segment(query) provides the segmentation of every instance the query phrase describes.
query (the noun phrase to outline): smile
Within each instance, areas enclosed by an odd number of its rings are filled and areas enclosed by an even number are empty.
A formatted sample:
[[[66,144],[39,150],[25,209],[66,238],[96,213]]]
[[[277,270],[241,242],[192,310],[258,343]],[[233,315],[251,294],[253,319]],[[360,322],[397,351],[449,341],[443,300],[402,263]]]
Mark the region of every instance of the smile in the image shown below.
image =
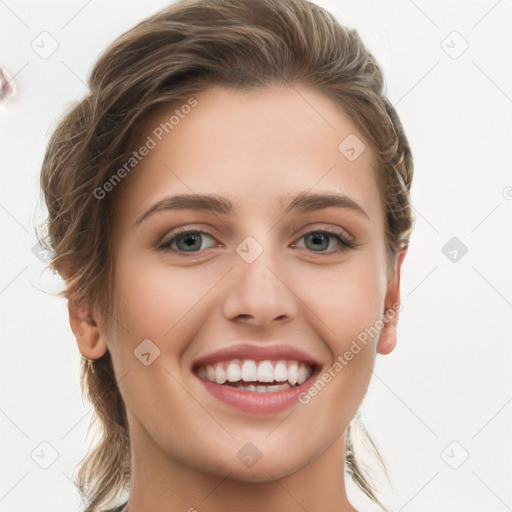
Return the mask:
[[[244,360],[235,359],[199,367],[197,371],[200,377],[210,382],[222,385],[235,387],[242,390],[263,393],[273,393],[288,389],[302,384],[309,378],[313,371],[312,367],[304,362],[280,360],[275,361],[267,360],[259,361],[248,359]]]
[[[304,362],[293,360],[265,360],[259,361],[247,359],[236,359],[198,367],[194,373],[210,397],[219,404],[224,404],[247,413],[262,415],[282,412],[298,403],[301,395],[307,392],[321,370],[321,366],[312,366]]]

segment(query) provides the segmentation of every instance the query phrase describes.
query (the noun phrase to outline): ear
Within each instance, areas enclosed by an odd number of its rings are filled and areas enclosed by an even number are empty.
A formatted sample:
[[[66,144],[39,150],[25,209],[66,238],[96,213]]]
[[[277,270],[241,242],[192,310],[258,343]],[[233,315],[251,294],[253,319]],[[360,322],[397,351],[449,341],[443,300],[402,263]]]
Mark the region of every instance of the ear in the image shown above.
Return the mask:
[[[381,330],[379,341],[377,347],[377,352],[381,354],[386,355],[393,351],[396,345],[397,339],[396,329],[399,316],[399,309],[397,306],[400,302],[400,273],[402,263],[407,253],[408,245],[400,250],[398,255],[394,274],[388,282],[388,286],[385,299],[384,324]]]
[[[102,357],[107,351],[107,346],[104,334],[100,328],[100,320],[98,308],[94,308],[87,304],[77,304],[70,298],[68,301],[68,306],[70,326],[76,339],[79,350],[85,358],[93,360]]]

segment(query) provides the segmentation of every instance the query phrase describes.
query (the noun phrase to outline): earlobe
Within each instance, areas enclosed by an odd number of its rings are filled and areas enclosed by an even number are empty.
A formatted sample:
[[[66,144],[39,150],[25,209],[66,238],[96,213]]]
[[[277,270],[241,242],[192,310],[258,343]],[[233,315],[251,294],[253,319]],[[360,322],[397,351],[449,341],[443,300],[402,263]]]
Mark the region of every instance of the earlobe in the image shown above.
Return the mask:
[[[388,288],[385,301],[385,308],[383,320],[384,324],[381,331],[377,348],[377,352],[383,355],[386,355],[392,352],[396,346],[397,340],[397,332],[396,330],[399,316],[400,302],[400,273],[402,263],[407,253],[408,245],[401,249],[397,258],[395,277],[388,285]]]
[[[97,310],[91,307],[87,304],[76,304],[72,299],[68,299],[68,304],[69,318],[70,326],[75,337],[80,352],[85,358],[93,360],[100,358],[105,354],[108,348],[103,333],[100,328],[100,324]]]

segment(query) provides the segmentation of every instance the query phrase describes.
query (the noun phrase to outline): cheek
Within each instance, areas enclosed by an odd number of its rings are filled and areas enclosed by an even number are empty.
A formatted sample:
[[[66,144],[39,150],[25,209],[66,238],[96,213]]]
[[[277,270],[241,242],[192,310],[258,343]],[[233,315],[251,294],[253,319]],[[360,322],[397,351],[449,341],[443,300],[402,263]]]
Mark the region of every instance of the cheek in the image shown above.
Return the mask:
[[[370,381],[375,361],[376,347],[380,330],[376,328],[383,309],[385,290],[385,272],[379,259],[370,256],[355,258],[345,266],[339,267],[317,279],[318,285],[309,293],[310,301],[305,301],[313,313],[310,322],[315,325],[331,354],[331,364],[322,372],[331,374],[324,377],[330,381],[325,398],[333,403],[343,403],[355,410],[365,393]]]
[[[122,321],[131,337],[141,336],[151,338],[168,339],[174,331],[191,324],[180,320],[193,313],[193,308],[204,294],[204,282],[201,286],[201,280],[191,276],[194,270],[190,268],[174,269],[165,266],[161,262],[138,260],[134,259],[127,261],[119,260],[116,271],[116,301],[118,308],[119,321]]]
[[[120,258],[116,261],[115,286],[117,328],[112,339],[112,354],[122,396],[129,410],[139,418],[154,418],[147,426],[153,436],[159,436],[158,427],[167,425],[169,411],[177,409],[184,410],[190,397],[179,384],[183,377],[179,361],[180,356],[201,325],[196,316],[201,313],[200,300],[204,293],[205,284],[194,280],[195,285],[191,286],[190,269],[175,270],[142,258]],[[143,355],[148,351],[150,364],[145,365]]]
[[[317,285],[304,290],[302,296],[310,297],[311,307],[316,314],[325,322],[335,345],[341,348],[354,337],[366,328],[374,324],[378,319],[383,307],[385,292],[385,274],[378,261],[355,257],[353,261],[324,273],[317,273],[314,281]],[[307,284],[308,279],[301,277],[302,283]]]
[[[351,265],[342,271],[338,270],[320,286],[314,294],[310,294],[311,302],[306,302],[314,313],[310,321],[322,338],[330,353],[331,361],[323,368],[309,397],[305,397],[305,401],[315,401],[320,413],[325,404],[333,406],[330,421],[333,426],[342,424],[357,411],[370,383],[375,362],[376,347],[379,333],[374,327],[380,316],[384,296],[381,273],[377,265]]]
[[[145,347],[157,354],[157,360],[148,367],[153,370],[165,367],[179,378],[182,370],[180,362],[190,343],[196,338],[203,327],[205,320],[212,315],[212,309],[218,305],[218,300],[212,300],[213,294],[208,292],[218,280],[217,273],[205,266],[201,271],[192,267],[172,267],[152,259],[139,258],[123,259],[119,258],[115,275],[116,319],[117,329],[109,344],[118,373],[122,375],[132,370],[138,373],[141,367],[145,368],[137,358],[137,354],[146,352]],[[166,389],[161,383],[151,383],[157,389]],[[170,377],[166,372],[162,378],[167,381]],[[146,379],[147,372],[139,377]]]

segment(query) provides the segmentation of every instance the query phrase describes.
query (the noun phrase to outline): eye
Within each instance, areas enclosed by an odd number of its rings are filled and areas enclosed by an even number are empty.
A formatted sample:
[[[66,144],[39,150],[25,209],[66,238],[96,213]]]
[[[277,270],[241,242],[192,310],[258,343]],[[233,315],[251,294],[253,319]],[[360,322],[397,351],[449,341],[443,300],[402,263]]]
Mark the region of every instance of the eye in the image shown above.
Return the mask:
[[[338,251],[342,251],[348,248],[354,248],[355,245],[348,236],[340,233],[336,233],[331,231],[318,230],[316,231],[311,231],[300,237],[305,239],[305,248],[310,249],[314,252],[327,252],[329,253]],[[337,244],[338,248],[333,250],[327,250],[331,244],[333,240],[335,247]],[[297,247],[296,243],[291,246]]]
[[[159,248],[163,250],[170,250],[176,252],[187,252],[191,253],[198,252],[203,240],[204,236],[213,240],[213,236],[204,231],[198,230],[192,230],[184,228],[180,228],[173,233],[173,236],[163,243]],[[177,248],[173,247],[176,241]],[[216,243],[210,246],[215,247]]]
[[[212,248],[219,246],[214,242],[208,247],[203,247],[202,243],[205,237],[210,240],[215,241],[214,236],[205,231],[194,229],[180,228],[173,232],[171,237],[160,245],[158,249],[180,253],[181,255],[197,253],[202,249]],[[356,245],[348,234],[322,230],[315,230],[302,235],[300,239],[304,238],[305,242],[304,246],[300,246],[295,243],[291,247],[305,248],[315,252],[325,252],[330,253],[356,247]],[[333,243],[335,248],[328,250]]]

